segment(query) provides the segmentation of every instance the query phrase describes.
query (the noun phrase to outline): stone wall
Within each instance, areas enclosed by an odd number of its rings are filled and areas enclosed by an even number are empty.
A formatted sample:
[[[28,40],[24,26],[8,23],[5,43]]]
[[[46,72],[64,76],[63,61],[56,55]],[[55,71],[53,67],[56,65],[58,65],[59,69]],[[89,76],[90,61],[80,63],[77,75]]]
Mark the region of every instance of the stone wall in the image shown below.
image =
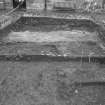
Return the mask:
[[[26,0],[27,2],[27,9],[44,9],[44,0]]]
[[[0,9],[11,9],[12,7],[12,0],[0,0]]]
[[[38,9],[43,9],[44,7],[44,1],[46,0],[27,0],[27,8],[31,9],[35,9],[33,8]],[[73,5],[75,4],[77,9],[81,7],[82,5],[86,0],[67,0],[66,1],[66,2],[70,2],[72,6]],[[48,8],[50,8],[51,7],[52,9],[54,2],[64,2],[65,0],[49,0],[47,0],[51,2],[48,2]],[[104,0],[94,0],[96,1],[98,5],[102,7],[102,1]]]
[[[44,9],[44,2],[45,0],[26,0],[27,8],[28,9]],[[12,4],[12,0],[0,0],[0,2],[6,1],[5,2],[5,4],[1,3],[0,4],[0,9],[4,8],[9,9],[9,8],[13,8]],[[76,8],[80,8],[81,6],[86,0],[67,0],[65,1],[67,2],[71,2],[71,6],[72,5],[76,4]],[[50,1],[48,3],[48,9],[52,9],[54,1],[55,2],[59,2],[64,1],[66,0],[48,0],[46,1]],[[104,0],[94,0],[101,6],[102,5],[102,1]]]

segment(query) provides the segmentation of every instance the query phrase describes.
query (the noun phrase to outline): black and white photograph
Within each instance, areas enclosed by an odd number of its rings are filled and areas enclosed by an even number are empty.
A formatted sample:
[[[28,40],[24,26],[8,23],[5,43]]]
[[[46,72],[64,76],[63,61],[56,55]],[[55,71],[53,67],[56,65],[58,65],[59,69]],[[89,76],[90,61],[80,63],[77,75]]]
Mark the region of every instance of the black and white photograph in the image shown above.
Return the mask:
[[[105,0],[0,0],[0,105],[105,105]]]

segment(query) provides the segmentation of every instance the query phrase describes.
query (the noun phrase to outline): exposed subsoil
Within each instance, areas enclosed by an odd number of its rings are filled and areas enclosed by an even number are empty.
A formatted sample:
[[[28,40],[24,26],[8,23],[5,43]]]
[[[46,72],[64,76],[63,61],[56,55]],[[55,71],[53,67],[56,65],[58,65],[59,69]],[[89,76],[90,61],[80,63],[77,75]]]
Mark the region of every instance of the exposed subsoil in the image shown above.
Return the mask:
[[[51,54],[56,56],[59,55],[64,56],[64,55],[73,57],[76,56],[86,56],[84,57],[91,56],[99,56],[97,57],[103,56],[105,55],[104,52],[105,54],[104,39],[105,41],[104,34],[105,32],[103,28],[99,25],[89,20],[80,19],[73,19],[69,20],[65,19],[55,19],[40,17],[42,18],[22,18],[14,24],[1,31],[1,38],[3,35],[1,42],[0,52],[1,56],[3,53],[4,55],[9,54],[15,55],[17,54],[24,55],[22,54],[30,55],[28,54],[35,55],[41,55],[42,53],[46,55],[47,54],[51,55]]]

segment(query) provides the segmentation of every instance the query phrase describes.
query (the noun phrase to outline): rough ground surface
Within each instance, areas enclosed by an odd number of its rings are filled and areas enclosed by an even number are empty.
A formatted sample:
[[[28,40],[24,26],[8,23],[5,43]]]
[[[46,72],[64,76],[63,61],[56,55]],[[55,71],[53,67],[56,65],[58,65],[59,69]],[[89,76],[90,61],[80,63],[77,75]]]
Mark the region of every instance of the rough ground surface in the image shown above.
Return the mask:
[[[1,36],[3,36],[3,43],[1,43],[0,54],[24,54],[35,54],[33,55],[42,54],[62,55],[75,56],[104,56],[105,49],[104,44],[104,39],[105,41],[104,34],[105,32],[103,28],[100,26],[89,20],[83,20],[85,19],[80,20],[74,19],[68,20],[64,19],[60,19],[42,18],[21,18],[20,20],[13,25],[6,29],[7,31],[4,30],[1,32]]]
[[[33,63],[19,62],[1,62],[0,65],[0,77],[1,81],[0,88],[0,104],[3,105],[53,105],[100,105],[104,105],[105,103],[105,83],[99,84],[101,83],[95,83],[91,84],[87,83],[89,85],[76,85],[75,82],[79,82],[100,81],[105,81],[105,75],[104,70],[105,66],[93,64],[87,64],[85,63],[81,65],[80,63],[62,62],[61,63],[57,62],[37,62]]]
[[[105,105],[105,65],[88,62],[90,63],[79,61],[81,62],[72,62],[68,61],[63,62],[49,61],[39,61],[31,62],[23,61],[25,62],[19,61],[21,62],[0,61],[0,105]],[[102,27],[90,21],[85,20],[79,21],[81,20],[62,20],[39,18],[22,18],[21,20],[17,21],[17,23],[8,27],[4,30],[1,31],[0,55],[22,55],[20,56],[29,55],[46,55],[46,54],[59,56],[66,56],[64,55],[73,56],[96,56],[104,56],[104,34],[105,32]],[[46,36],[50,36],[50,38],[46,40]],[[60,38],[60,34],[63,33],[61,40]],[[58,41],[57,39],[52,37],[52,35],[57,37]],[[42,36],[43,40],[39,37]],[[70,31],[70,36],[69,34]]]

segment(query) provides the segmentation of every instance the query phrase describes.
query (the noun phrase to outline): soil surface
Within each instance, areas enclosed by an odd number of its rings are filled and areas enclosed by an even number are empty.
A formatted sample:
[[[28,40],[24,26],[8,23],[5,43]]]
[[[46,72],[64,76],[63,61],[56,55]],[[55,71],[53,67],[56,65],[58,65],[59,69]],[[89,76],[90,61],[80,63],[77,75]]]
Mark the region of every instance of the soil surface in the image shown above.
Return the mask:
[[[0,47],[0,105],[105,105],[105,64],[100,64],[96,62],[91,62],[90,58],[94,57],[103,58],[105,54],[104,40],[105,40],[104,36],[105,30],[99,25],[91,21],[82,19],[82,20],[73,19],[69,20],[63,19],[39,18],[22,18],[14,24],[8,27],[1,31],[0,36],[1,34]],[[74,60],[70,61],[71,60],[59,61],[57,59],[57,57],[62,58],[66,58],[78,57],[82,58],[85,57],[89,59],[85,63],[82,59],[78,61]],[[26,58],[29,60],[21,60],[22,56],[24,58],[29,57],[31,58]],[[44,57],[44,59],[40,59],[40,55]],[[45,56],[50,58],[45,60]],[[49,60],[53,58],[55,60]],[[35,57],[33,61],[33,57]]]
[[[1,31],[1,37],[3,36],[1,43],[0,54],[21,54],[19,55],[25,54],[38,55],[43,54],[54,55],[69,56],[73,57],[78,56],[96,56],[100,57],[105,55],[104,39],[105,41],[104,35],[105,31],[104,30],[101,26],[97,24],[92,21],[84,19],[69,19],[71,20],[63,19],[56,19],[40,17],[34,18],[30,18],[26,17],[28,18],[22,18],[14,24]]]
[[[105,66],[103,65],[85,63],[67,62],[17,62],[0,62],[0,81],[1,79],[0,88],[0,104],[3,105],[53,105],[101,105],[105,105],[105,74]]]

